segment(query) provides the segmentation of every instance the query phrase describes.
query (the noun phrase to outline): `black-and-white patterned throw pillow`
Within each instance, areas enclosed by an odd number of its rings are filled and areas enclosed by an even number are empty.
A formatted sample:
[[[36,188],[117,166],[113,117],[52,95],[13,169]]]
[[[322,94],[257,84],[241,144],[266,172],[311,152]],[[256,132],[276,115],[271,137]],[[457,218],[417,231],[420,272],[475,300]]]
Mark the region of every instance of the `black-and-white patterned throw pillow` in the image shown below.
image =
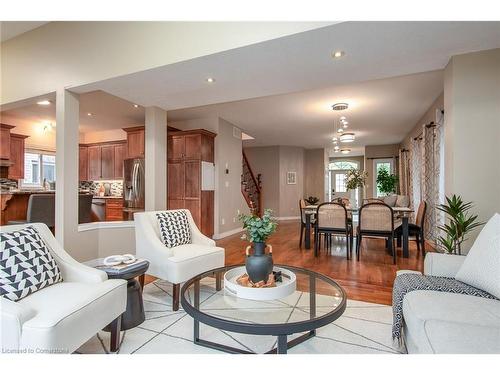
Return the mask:
[[[169,248],[191,243],[191,232],[187,214],[185,210],[173,210],[160,213],[157,214],[161,238],[162,242]]]
[[[37,230],[32,225],[21,230],[10,232],[4,232],[0,233],[0,296],[13,301],[19,300],[43,288],[63,280],[59,269],[55,261]]]

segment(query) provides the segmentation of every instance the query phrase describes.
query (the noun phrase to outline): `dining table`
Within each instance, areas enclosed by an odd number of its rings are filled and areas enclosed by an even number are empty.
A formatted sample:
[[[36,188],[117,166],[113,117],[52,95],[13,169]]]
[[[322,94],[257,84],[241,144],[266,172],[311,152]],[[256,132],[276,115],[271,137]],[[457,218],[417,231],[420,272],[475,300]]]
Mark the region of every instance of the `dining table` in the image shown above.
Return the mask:
[[[391,207],[394,215],[401,218],[402,234],[402,250],[404,259],[409,257],[409,215],[415,211],[411,208],[407,207]],[[306,227],[304,240],[305,248],[310,250],[311,246],[311,219],[316,213],[318,205],[308,205],[303,208],[305,219],[305,225]],[[360,207],[354,206],[346,206],[346,210],[355,213],[359,212]]]

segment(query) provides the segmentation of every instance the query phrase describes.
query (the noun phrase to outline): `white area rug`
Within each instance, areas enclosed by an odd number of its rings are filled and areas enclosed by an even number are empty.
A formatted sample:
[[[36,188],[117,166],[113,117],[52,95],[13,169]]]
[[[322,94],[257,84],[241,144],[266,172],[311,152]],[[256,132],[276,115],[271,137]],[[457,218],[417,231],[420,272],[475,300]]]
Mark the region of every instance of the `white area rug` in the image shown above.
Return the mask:
[[[350,354],[398,354],[391,344],[392,307],[384,305],[348,300],[344,314],[334,322],[317,330],[317,336],[290,349],[288,354]],[[181,309],[173,313],[171,306],[171,284],[159,280],[145,286],[143,295],[146,317],[146,321],[136,328],[122,332],[122,342],[119,354],[165,354],[176,353],[197,354],[222,352],[193,344],[193,319]],[[271,336],[256,336],[222,331],[200,323],[200,338],[258,353],[263,353],[274,348],[276,344],[276,338]],[[300,302],[306,293],[297,292],[284,300],[275,302],[267,308],[273,320],[282,315],[284,319],[296,319],[305,313]],[[225,315],[229,313],[234,314],[234,309],[229,312],[221,307],[224,297],[223,292],[215,293],[213,286],[207,285],[201,292],[201,303],[205,309],[212,309],[211,314]],[[77,350],[77,353],[88,354],[107,353],[109,348],[109,333],[101,332]],[[251,321],[252,315],[247,311],[246,315],[236,317],[243,321]]]

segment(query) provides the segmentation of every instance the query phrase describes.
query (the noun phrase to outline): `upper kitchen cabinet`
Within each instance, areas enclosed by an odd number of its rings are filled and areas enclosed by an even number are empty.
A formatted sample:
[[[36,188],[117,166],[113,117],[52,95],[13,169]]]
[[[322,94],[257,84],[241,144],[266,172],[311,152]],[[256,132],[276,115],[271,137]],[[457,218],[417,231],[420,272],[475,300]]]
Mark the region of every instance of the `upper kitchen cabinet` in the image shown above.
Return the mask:
[[[14,128],[15,127],[10,125],[4,124],[0,124],[0,159],[4,159],[9,160],[10,158],[10,132],[12,128]]]
[[[214,134],[208,131],[200,129],[196,129],[198,130],[170,132],[168,134],[168,139],[167,152],[169,160],[199,160],[214,163]]]
[[[10,133],[10,162],[13,163],[9,168],[8,173],[8,179],[24,179],[24,173],[25,151],[25,140],[28,136]]]
[[[79,148],[79,181],[87,181],[89,180],[88,175],[88,146],[84,145],[80,145]]]
[[[125,157],[126,149],[126,141],[114,141],[95,144],[80,145],[80,163],[79,167],[80,173],[80,180],[85,181],[121,179],[123,178],[123,161]]]
[[[142,125],[138,127],[122,128],[127,134],[127,158],[143,158],[145,154],[145,129]]]

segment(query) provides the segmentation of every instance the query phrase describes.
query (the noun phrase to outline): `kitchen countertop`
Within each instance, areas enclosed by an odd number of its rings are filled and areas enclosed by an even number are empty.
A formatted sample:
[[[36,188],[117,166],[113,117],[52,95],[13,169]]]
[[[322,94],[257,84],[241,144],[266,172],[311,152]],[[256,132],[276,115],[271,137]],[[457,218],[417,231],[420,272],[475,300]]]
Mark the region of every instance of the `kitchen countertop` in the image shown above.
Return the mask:
[[[93,199],[123,199],[123,197],[121,196],[93,196]]]
[[[5,191],[1,191],[1,194],[4,195],[14,195],[33,194],[53,194],[57,191],[53,190],[6,190]]]

